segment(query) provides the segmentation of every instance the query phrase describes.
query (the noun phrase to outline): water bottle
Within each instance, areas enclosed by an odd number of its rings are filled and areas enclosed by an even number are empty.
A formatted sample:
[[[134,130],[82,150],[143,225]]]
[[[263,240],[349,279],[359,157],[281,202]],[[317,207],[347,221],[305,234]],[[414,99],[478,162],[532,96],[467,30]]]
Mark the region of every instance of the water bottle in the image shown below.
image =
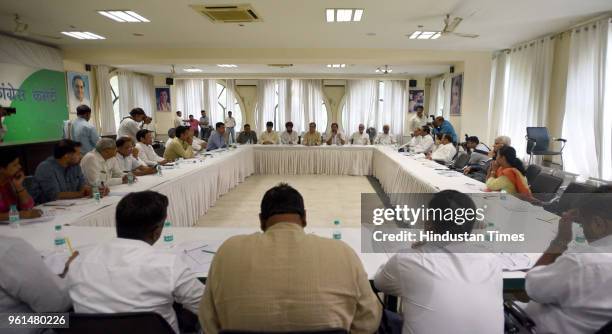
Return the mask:
[[[340,227],[340,221],[338,220],[336,220],[333,222],[334,226],[333,233],[332,235],[334,240],[340,240],[342,237]]]
[[[132,171],[128,171],[127,176],[127,181],[128,185],[133,185],[134,183],[134,173],[133,175]]]
[[[54,239],[55,251],[60,253],[67,252],[67,248],[65,236],[63,235],[62,226],[60,225],[55,225],[55,229],[54,227],[55,232]]]
[[[100,202],[101,195],[100,194],[100,189],[98,183],[96,182],[92,187],[92,196],[97,204],[101,203]]]
[[[165,247],[170,248],[174,247],[174,239],[172,229],[172,225],[170,221],[165,221],[163,231],[163,239]]]
[[[157,171],[157,175],[160,177],[162,177],[162,166],[158,164],[156,167]]]
[[[20,216],[18,208],[17,210],[17,205],[12,205],[10,206],[9,215],[9,219],[10,227],[13,228],[19,228],[20,224]]]
[[[504,189],[502,189],[500,193],[500,199],[502,200],[506,200],[507,198],[507,191]]]
[[[576,244],[583,244],[586,242],[586,238],[585,238],[583,229],[581,225],[576,223],[572,223],[572,230],[575,237],[574,240]]]

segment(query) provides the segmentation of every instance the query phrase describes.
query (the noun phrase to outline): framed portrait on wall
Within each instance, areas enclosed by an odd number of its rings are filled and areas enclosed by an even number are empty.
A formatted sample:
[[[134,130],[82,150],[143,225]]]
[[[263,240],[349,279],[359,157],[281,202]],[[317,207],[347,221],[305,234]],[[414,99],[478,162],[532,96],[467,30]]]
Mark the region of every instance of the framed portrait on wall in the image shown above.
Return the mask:
[[[67,87],[69,107],[69,112],[75,114],[78,106],[82,105],[86,105],[92,108],[91,101],[91,94],[90,92],[91,88],[89,79],[89,75],[85,73],[73,72],[66,72],[67,80]]]
[[[424,106],[424,90],[416,89],[411,89],[409,92],[409,112],[415,112],[417,106]]]
[[[171,110],[171,105],[170,88],[168,87],[156,87],[155,89],[156,107],[156,111],[161,112],[170,112]]]
[[[457,115],[461,115],[463,83],[463,74],[460,74],[453,77],[451,83],[451,90],[450,111],[450,115],[456,116]]]

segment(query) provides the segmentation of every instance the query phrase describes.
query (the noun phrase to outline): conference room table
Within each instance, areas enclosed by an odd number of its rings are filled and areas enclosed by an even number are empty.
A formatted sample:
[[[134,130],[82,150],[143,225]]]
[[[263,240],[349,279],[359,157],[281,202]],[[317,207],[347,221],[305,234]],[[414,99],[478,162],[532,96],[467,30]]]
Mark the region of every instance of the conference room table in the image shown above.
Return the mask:
[[[61,201],[39,206],[46,214],[36,222],[24,223],[20,228],[14,229],[6,225],[0,226],[0,234],[20,237],[30,243],[53,263],[53,227],[62,224],[65,235],[70,238],[75,249],[84,249],[115,237],[114,214],[117,204],[122,197],[129,192],[147,190],[157,191],[169,197],[168,219],[172,222],[176,243],[170,250],[184,254],[198,275],[206,276],[210,259],[192,259],[186,251],[203,246],[213,253],[224,240],[234,235],[258,232],[258,224],[254,219],[253,228],[220,228],[192,227],[220,197],[254,174],[308,174],[373,176],[378,179],[385,193],[431,193],[447,189],[468,193],[483,193],[485,185],[459,173],[439,170],[444,168],[434,162],[398,153],[396,147],[350,145],[309,147],[298,145],[243,145],[233,149],[209,152],[196,158],[183,161],[178,168],[162,169],[162,176],[154,175],[140,177],[134,185],[120,185],[112,187],[110,195],[101,199],[99,204],[92,199]],[[370,278],[374,276],[378,268],[394,254],[394,250],[374,253],[367,242],[362,245],[362,227],[343,227],[342,240],[348,243],[359,255]],[[556,232],[556,221],[541,208],[532,207],[523,218],[533,224],[539,224],[547,237],[542,240],[539,251],[526,254],[534,262]],[[509,271],[504,273],[504,281],[506,289],[520,289],[523,283],[524,271]],[[332,235],[332,228],[307,228],[307,232],[327,237]],[[165,247],[160,240],[154,247]]]

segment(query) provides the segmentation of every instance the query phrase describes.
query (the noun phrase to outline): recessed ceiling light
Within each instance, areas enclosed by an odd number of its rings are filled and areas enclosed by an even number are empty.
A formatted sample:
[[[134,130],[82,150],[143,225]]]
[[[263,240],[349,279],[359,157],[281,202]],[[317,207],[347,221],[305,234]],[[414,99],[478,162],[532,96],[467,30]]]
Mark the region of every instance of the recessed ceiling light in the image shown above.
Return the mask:
[[[345,68],[346,66],[346,64],[327,64],[327,67],[330,68]]]
[[[238,65],[232,64],[219,64],[216,66],[224,68],[234,68],[238,67]]]
[[[61,32],[62,34],[78,39],[96,40],[97,39],[106,39],[105,37],[89,32],[69,31],[71,32]]]
[[[202,69],[196,68],[185,68],[184,71],[190,73],[199,73],[203,71]]]
[[[441,36],[441,32],[437,31],[416,31],[409,35],[409,39],[437,39]]]
[[[133,11],[127,10],[105,10],[103,11],[98,11],[98,13],[117,22],[127,23],[151,22],[148,19]]]
[[[357,22],[361,21],[365,9],[338,8],[327,8],[326,11],[326,22],[330,23],[331,22]]]

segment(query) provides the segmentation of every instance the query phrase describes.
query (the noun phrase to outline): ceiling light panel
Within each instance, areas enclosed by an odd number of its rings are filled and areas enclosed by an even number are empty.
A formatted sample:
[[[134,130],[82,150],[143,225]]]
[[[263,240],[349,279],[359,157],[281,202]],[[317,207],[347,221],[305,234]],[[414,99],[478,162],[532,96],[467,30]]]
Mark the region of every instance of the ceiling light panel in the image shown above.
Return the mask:
[[[330,23],[333,22],[360,22],[362,18],[364,13],[364,9],[348,8],[327,8],[325,14],[326,12],[326,22]]]
[[[99,14],[104,16],[117,22],[124,23],[136,23],[149,22],[151,21],[136,12],[129,10],[105,10],[103,11],[98,11]]]
[[[62,32],[62,34],[78,39],[95,40],[101,40],[105,39],[105,37],[89,32],[69,31],[71,32]]]
[[[437,39],[441,36],[441,32],[437,31],[416,31],[409,35],[409,39],[422,39],[420,40],[429,39]]]
[[[216,66],[224,68],[234,68],[238,67],[237,65],[233,64],[219,64]]]
[[[184,71],[190,73],[198,73],[203,72],[203,70],[198,68],[185,68]]]

